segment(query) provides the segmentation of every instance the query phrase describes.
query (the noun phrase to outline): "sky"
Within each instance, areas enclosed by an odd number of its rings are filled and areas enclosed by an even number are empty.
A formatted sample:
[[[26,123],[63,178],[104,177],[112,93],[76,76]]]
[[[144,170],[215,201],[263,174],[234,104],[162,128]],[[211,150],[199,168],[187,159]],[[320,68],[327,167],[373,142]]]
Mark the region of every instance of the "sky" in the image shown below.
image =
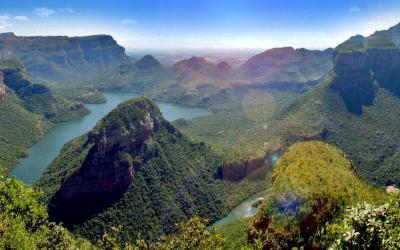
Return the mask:
[[[400,22],[400,0],[394,0],[238,0],[90,0],[29,0],[24,1],[14,0],[0,0],[0,32],[13,32],[17,35],[60,35],[77,36],[97,34],[110,34],[123,46],[129,50],[198,49],[264,49],[287,46],[315,49],[334,47],[351,36],[357,34],[368,35],[377,30],[385,29]]]

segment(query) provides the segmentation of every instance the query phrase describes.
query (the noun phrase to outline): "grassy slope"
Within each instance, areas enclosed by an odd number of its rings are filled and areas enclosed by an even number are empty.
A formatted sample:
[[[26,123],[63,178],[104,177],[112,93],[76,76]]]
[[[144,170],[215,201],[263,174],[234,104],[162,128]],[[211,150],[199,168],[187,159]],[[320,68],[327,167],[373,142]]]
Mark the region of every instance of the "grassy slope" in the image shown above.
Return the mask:
[[[257,229],[257,222],[268,219],[267,233],[273,239],[280,244],[291,244],[304,240],[306,243],[317,229],[333,216],[338,216],[345,206],[355,204],[362,201],[366,201],[375,204],[380,204],[387,200],[384,190],[375,188],[356,176],[349,161],[344,157],[342,152],[337,148],[321,142],[312,141],[293,144],[286,152],[276,165],[272,178],[272,186],[257,216],[254,224]]]

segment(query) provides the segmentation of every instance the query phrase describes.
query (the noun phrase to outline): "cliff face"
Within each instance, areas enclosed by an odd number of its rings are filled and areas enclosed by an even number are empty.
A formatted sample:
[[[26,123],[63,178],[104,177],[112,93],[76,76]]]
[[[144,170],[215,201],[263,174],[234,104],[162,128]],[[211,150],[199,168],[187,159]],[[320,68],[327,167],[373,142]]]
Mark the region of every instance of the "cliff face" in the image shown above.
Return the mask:
[[[57,83],[67,83],[69,84],[80,83],[92,80],[99,75],[109,71],[129,59],[125,54],[124,48],[118,45],[112,37],[107,35],[102,35],[83,37],[68,37],[64,36],[46,37],[22,37],[16,36],[12,33],[4,33],[0,35],[0,59],[19,59],[25,66],[30,74],[37,80],[44,80]]]
[[[132,157],[140,153],[140,149],[146,145],[151,137],[158,132],[163,123],[167,125],[162,119],[159,111],[152,108],[152,104],[143,99],[136,102],[137,107],[146,111],[138,117],[132,117],[127,124],[120,124],[113,118],[120,119],[113,113],[109,114],[105,119],[113,119],[112,123],[103,120],[89,135],[88,143],[93,145],[81,167],[78,173],[70,178],[68,180],[59,191],[59,198],[68,203],[69,200],[78,199],[86,200],[87,198],[99,195],[105,195],[125,191],[132,181],[134,172],[135,163]],[[130,112],[126,108],[122,108],[117,112]]]
[[[87,144],[92,145],[89,152],[78,171],[64,182],[61,188],[52,199],[51,204],[55,204],[54,209],[50,210],[56,220],[77,221],[81,220],[100,209],[108,206],[120,198],[132,182],[135,170],[141,166],[138,163],[138,159],[133,159],[138,155],[142,149],[147,147],[151,137],[160,130],[161,126],[168,126],[166,122],[162,119],[160,112],[155,108],[153,104],[146,99],[140,99],[133,104],[129,104],[119,107],[118,111],[113,111],[99,123],[89,135]],[[71,214],[71,210],[77,213]]]
[[[111,225],[121,225],[132,230],[121,235],[126,239],[135,239],[138,233],[147,238],[154,238],[164,233],[173,231],[176,223],[195,214],[214,220],[221,217],[226,208],[224,204],[222,183],[215,176],[221,162],[206,145],[191,142],[163,118],[156,105],[146,98],[136,98],[120,105],[99,122],[91,132],[79,139],[68,144],[44,175],[40,183],[45,190],[52,190],[49,206],[49,214],[52,219],[74,227],[78,232],[93,240],[98,239]]]
[[[362,114],[362,107],[372,105],[375,97],[374,81],[378,85],[376,86],[387,90],[399,97],[400,93],[400,24],[399,24],[387,30],[378,31],[368,37],[364,37],[360,35],[354,36],[336,47],[333,60],[335,76],[331,86],[338,91],[346,104],[348,111],[357,114]]]
[[[400,49],[372,48],[371,49],[348,52],[336,52],[334,58],[334,67],[335,77],[331,85],[333,89],[337,90],[344,101],[348,110],[355,114],[362,114],[362,106],[368,106],[372,105],[375,97],[375,91],[374,83],[376,80],[377,86],[385,89],[391,92],[396,96],[400,96]]]
[[[334,79],[331,85],[333,89],[337,90],[344,101],[348,110],[353,113],[358,114],[362,114],[362,106],[368,105],[372,105],[375,94],[374,93],[373,78],[370,72],[369,61],[367,52],[355,51],[353,52],[339,53],[335,53],[334,59],[334,70],[336,74]]]
[[[379,84],[379,86],[387,90],[400,97],[400,49],[376,49],[369,49],[368,51],[370,68],[373,73],[375,78]]]

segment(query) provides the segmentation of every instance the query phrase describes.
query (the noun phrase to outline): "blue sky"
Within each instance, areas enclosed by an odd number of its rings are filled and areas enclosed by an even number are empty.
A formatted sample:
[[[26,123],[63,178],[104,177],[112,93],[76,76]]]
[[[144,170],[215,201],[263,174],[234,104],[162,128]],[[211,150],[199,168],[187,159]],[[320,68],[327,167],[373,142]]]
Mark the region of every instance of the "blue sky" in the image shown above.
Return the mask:
[[[313,48],[323,48],[335,46],[352,35],[358,34],[367,35],[376,30],[385,29],[400,22],[400,0],[394,0],[302,0],[154,0],[121,0],[107,1],[103,0],[35,1],[1,0],[0,17],[0,32],[12,31],[18,35],[65,35],[74,36],[96,34],[111,34],[121,44],[130,49],[175,49],[180,48],[189,49],[244,49],[248,48],[259,49],[286,46]]]

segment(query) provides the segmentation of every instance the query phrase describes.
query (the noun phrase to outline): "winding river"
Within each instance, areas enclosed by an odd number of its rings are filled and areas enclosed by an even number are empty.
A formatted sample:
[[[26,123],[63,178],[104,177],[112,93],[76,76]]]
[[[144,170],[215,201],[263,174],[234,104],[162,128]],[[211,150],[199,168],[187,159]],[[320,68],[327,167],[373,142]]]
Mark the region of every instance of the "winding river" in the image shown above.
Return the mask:
[[[22,159],[17,167],[12,170],[12,175],[28,184],[32,184],[39,179],[47,167],[55,158],[59,153],[65,143],[91,130],[99,120],[103,117],[118,105],[124,101],[136,96],[128,93],[104,93],[108,102],[101,104],[87,104],[86,106],[90,109],[91,113],[86,116],[67,122],[55,124],[44,137],[30,148],[28,157]],[[186,107],[174,104],[162,102],[157,102],[161,112],[167,120],[172,121],[181,118],[191,119],[191,118],[209,115],[210,113],[205,109]],[[235,208],[225,217],[213,224],[218,227],[239,219],[252,216],[256,213],[257,208],[251,205],[258,199],[264,196],[265,192],[261,192],[246,199]]]
[[[90,109],[91,113],[89,115],[67,122],[61,123],[54,125],[46,135],[29,149],[28,157],[21,159],[19,165],[12,170],[11,175],[12,175],[28,184],[32,184],[39,179],[47,167],[54,159],[58,155],[64,144],[74,138],[84,134],[92,129],[98,121],[118,105],[124,101],[136,96],[138,95],[126,93],[104,93],[107,99],[107,102],[102,104],[91,104],[85,105]],[[186,107],[174,104],[162,102],[157,102],[161,112],[167,120],[172,121],[181,118],[190,119],[196,117],[208,115],[210,112],[205,109]]]

